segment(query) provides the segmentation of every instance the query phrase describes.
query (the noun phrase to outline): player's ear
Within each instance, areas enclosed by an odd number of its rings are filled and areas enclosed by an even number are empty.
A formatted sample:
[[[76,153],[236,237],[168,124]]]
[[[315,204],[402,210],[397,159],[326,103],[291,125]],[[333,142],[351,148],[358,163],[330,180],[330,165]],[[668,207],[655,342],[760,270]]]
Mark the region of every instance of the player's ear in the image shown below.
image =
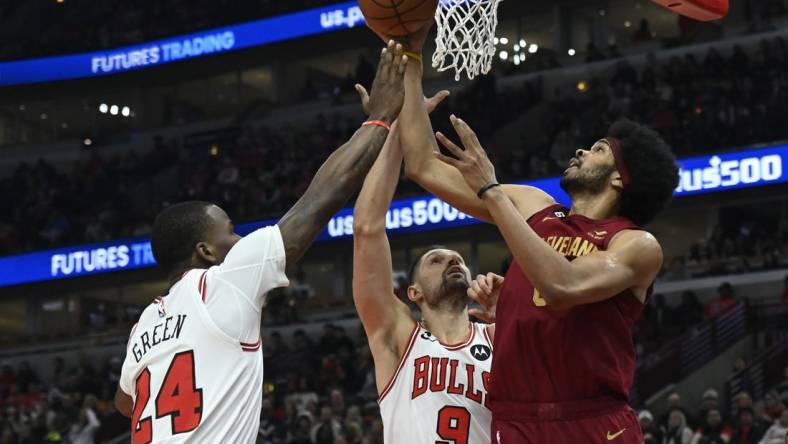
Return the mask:
[[[416,303],[422,296],[421,290],[415,285],[410,285],[407,289],[407,294],[408,298],[411,302]]]
[[[200,262],[206,263],[212,265],[219,264],[219,259],[215,253],[214,248],[205,242],[199,242],[195,247],[195,254]]]
[[[615,190],[619,192],[623,191],[624,184],[620,174],[618,171],[613,171],[611,174],[610,178],[610,182],[612,186]]]

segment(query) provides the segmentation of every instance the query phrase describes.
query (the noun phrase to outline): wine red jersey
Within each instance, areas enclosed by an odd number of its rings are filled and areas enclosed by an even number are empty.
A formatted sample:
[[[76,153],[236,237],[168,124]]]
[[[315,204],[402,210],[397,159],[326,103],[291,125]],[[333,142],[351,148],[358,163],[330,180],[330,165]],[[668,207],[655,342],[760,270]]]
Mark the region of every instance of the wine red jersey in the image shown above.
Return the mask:
[[[629,290],[601,302],[577,306],[561,311],[550,309],[514,260],[507,273],[498,302],[490,392],[491,406],[494,418],[498,406],[526,403],[551,403],[603,398],[627,401],[635,370],[635,351],[631,330],[644,306]],[[609,242],[621,230],[641,229],[626,218],[618,217],[602,220],[593,220],[580,215],[569,215],[569,209],[559,205],[553,205],[533,215],[528,222],[535,232],[569,261],[607,248]]]

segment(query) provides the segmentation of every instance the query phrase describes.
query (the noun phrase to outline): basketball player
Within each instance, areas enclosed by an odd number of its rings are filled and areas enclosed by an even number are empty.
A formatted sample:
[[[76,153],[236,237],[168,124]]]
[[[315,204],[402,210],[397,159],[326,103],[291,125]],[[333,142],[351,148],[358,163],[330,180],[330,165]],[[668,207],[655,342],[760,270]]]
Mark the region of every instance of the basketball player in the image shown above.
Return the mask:
[[[670,149],[654,131],[629,121],[615,122],[604,136],[587,149],[578,149],[564,173],[560,184],[572,199],[571,208],[565,208],[544,192],[531,186],[498,185],[492,164],[469,125],[452,116],[451,120],[465,148],[464,152],[440,133],[436,136],[456,158],[440,155],[422,99],[422,63],[411,57],[406,73],[406,100],[399,120],[407,175],[434,194],[472,216],[497,225],[514,257],[497,303],[490,399],[492,414],[492,443],[643,443],[638,420],[627,404],[635,369],[635,352],[631,331],[647,300],[664,257],[657,239],[640,227],[653,219],[668,203],[678,182],[678,169]],[[410,48],[420,48],[421,40]]]
[[[384,429],[384,442],[413,444],[443,442],[457,444],[490,443],[490,416],[487,393],[489,381],[492,347],[487,325],[469,322],[468,296],[489,297],[492,289],[488,282],[504,279],[492,274],[478,277],[470,288],[470,273],[462,257],[455,251],[439,247],[432,248],[419,257],[411,271],[411,284],[407,290],[408,299],[417,305],[421,311],[422,322],[415,322],[408,306],[394,295],[392,280],[392,259],[385,230],[386,214],[399,179],[402,156],[398,132],[394,130],[365,181],[354,210],[354,253],[353,294],[356,307],[366,332],[375,364],[375,374]],[[446,95],[441,95],[426,102],[428,106],[434,105]]]
[[[220,207],[204,202],[183,202],[165,209],[156,217],[151,240],[154,257],[170,276],[170,287],[167,295],[157,298],[142,313],[130,336],[115,403],[120,412],[131,417],[131,440],[134,444],[154,442],[233,443],[254,443],[259,425],[262,395],[263,369],[260,333],[261,310],[268,290],[288,285],[284,265],[298,261],[327,222],[359,187],[380,152],[388,133],[388,127],[398,115],[402,105],[404,63],[401,46],[390,43],[383,52],[369,100],[364,106],[370,117],[345,145],[336,150],[321,167],[303,196],[282,218],[277,225],[260,229],[243,238],[234,233],[233,223]]]

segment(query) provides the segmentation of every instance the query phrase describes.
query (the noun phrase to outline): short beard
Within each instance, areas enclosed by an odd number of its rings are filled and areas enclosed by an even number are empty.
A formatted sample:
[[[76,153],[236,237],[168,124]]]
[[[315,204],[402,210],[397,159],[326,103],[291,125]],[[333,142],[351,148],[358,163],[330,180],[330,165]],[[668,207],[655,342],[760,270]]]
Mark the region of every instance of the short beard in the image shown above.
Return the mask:
[[[431,309],[443,309],[451,311],[460,311],[468,305],[469,299],[467,292],[469,285],[466,280],[450,280],[444,277],[438,289],[433,296],[424,298],[426,303]]]
[[[602,166],[590,171],[583,172],[573,177],[567,175],[563,175],[560,181],[561,188],[569,195],[583,193],[600,193],[605,187],[611,174],[617,169],[614,165],[609,166]]]

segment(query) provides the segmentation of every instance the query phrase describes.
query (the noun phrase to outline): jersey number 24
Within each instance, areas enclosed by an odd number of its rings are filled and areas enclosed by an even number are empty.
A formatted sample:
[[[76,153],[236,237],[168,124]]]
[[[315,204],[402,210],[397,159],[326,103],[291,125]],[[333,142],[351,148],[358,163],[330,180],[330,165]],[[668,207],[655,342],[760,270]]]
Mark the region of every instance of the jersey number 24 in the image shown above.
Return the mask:
[[[173,358],[155,400],[156,419],[169,415],[171,419],[171,429],[173,435],[192,431],[200,424],[203,404],[202,389],[195,386],[194,351],[187,351],[176,354]],[[152,421],[151,417],[140,418],[150,398],[150,372],[147,367],[140,374],[136,381],[136,396],[131,423],[132,427],[132,444],[149,444],[153,439]]]

